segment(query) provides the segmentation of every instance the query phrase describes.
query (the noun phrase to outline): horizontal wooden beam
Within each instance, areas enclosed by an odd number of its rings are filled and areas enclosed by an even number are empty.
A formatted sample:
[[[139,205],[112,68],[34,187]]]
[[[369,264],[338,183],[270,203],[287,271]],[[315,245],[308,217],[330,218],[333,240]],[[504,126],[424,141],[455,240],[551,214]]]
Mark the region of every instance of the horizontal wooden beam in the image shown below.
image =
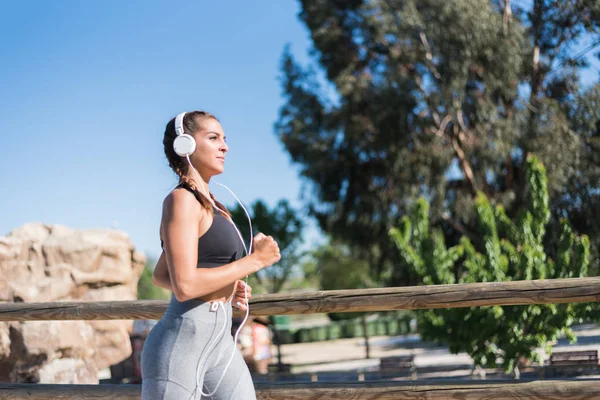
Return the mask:
[[[539,280],[442,285],[428,285],[412,287],[395,287],[370,289],[321,291],[289,295],[279,294],[257,296],[251,305],[252,315],[272,315],[346,312],[454,308],[479,306],[595,302],[600,301],[600,277],[547,280]]]
[[[47,320],[96,320],[159,319],[166,309],[168,303],[163,300],[143,300],[141,301],[113,301],[91,302],[76,302],[72,301],[43,303],[38,302],[0,303],[0,321],[24,321]]]
[[[276,384],[264,389],[257,388],[257,400],[314,400],[321,399],[384,400],[420,400],[424,399],[433,400],[461,399],[476,400],[503,400],[526,399],[532,400],[543,399],[558,399],[600,400],[600,380],[589,380],[587,381],[543,381],[521,382],[515,381],[493,382],[441,382],[426,384],[417,384],[413,382],[400,382],[348,383],[336,383],[283,385],[278,388]]]
[[[75,399],[80,400],[84,399],[105,400],[137,400],[141,399],[141,389],[140,385],[119,385],[109,384],[95,385],[47,384],[22,384],[0,383],[0,400],[41,399],[55,400],[56,399]]]
[[[411,287],[394,287],[370,289],[321,291],[301,293],[254,295],[250,303],[251,315],[276,315],[339,312],[369,312],[373,311],[454,308],[477,306],[595,302],[600,301],[600,277],[477,283],[468,284],[434,285]],[[0,321],[63,320],[154,319],[159,319],[167,307],[167,301],[109,301],[103,302],[0,303]]]
[[[373,400],[417,400],[465,399],[472,400],[557,399],[600,400],[600,380],[579,380],[521,381],[477,381],[459,382],[453,381],[418,384],[414,382],[396,382],[392,381],[368,383],[310,383],[288,384],[256,384],[257,400],[313,400],[330,398],[360,400],[366,399]],[[90,385],[14,384],[0,383],[0,400],[44,399],[49,400],[63,399],[126,400],[140,400],[141,385],[114,385],[110,384]]]

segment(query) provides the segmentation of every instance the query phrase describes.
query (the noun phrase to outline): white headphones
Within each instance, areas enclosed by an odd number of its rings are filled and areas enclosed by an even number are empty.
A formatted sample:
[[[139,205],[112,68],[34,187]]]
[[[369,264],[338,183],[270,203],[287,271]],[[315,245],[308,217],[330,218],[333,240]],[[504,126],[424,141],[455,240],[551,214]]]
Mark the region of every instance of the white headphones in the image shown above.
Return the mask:
[[[190,155],[195,151],[196,147],[196,142],[192,136],[184,132],[183,121],[186,112],[182,112],[176,116],[175,121],[175,131],[177,136],[174,141],[173,145],[175,153],[182,157],[185,157]]]

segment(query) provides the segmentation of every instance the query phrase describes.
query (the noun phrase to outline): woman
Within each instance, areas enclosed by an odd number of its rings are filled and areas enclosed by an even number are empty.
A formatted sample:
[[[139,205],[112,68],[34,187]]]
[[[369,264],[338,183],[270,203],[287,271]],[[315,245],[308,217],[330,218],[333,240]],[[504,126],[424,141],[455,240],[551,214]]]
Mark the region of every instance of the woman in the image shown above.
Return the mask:
[[[224,206],[211,195],[207,185],[212,177],[223,172],[225,157],[228,149],[222,127],[214,115],[201,111],[181,113],[167,124],[163,141],[165,153],[170,166],[179,177],[180,184],[164,199],[160,232],[163,251],[154,275],[154,283],[172,291],[173,295],[165,313],[146,338],[142,354],[142,399],[234,399],[247,400],[256,398],[251,376],[231,336],[225,333],[231,332],[232,300],[245,310],[243,278],[280,260],[279,248],[273,238],[257,234],[251,254],[243,256],[243,242]]]

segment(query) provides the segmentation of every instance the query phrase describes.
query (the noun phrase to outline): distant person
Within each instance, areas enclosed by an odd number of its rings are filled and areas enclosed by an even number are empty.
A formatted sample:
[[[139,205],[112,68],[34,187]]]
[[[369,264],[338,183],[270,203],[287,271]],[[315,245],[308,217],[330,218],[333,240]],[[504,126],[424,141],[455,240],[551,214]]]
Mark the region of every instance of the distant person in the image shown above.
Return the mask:
[[[160,237],[163,250],[153,276],[154,284],[174,292],[164,315],[147,336],[142,353],[142,400],[173,399],[253,400],[256,396],[250,373],[231,335],[232,303],[244,311],[247,307],[245,290],[250,298],[250,290],[241,279],[277,262],[281,258],[278,246],[274,239],[261,234],[256,235],[251,254],[244,256],[244,245],[240,234],[224,206],[210,193],[208,185],[212,177],[223,172],[228,148],[222,126],[214,116],[204,111],[195,111],[180,114],[166,125],[163,142],[165,154],[170,166],[179,178],[179,185],[168,194],[163,203]]]
[[[238,337],[238,346],[245,361],[251,373],[267,374],[269,369],[268,367],[272,360],[271,348],[272,342],[272,335],[269,326],[269,321],[265,317],[258,316],[250,318],[241,330]],[[239,319],[235,318],[234,325],[239,323]]]
[[[268,367],[272,360],[271,346],[272,344],[272,335],[268,325],[269,325],[269,321],[265,318],[260,316],[253,319],[251,326],[252,330],[253,345],[254,353],[253,351],[254,362],[256,366],[256,371],[261,374],[268,374]]]

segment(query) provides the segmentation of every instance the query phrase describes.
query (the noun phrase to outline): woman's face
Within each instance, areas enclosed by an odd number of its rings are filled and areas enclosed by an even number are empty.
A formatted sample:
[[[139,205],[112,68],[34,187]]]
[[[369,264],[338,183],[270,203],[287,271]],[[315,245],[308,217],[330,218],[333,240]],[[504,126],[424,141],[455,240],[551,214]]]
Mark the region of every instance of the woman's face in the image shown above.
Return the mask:
[[[228,150],[228,147],[225,141],[225,136],[221,124],[213,118],[206,118],[200,124],[200,129],[193,135],[196,142],[196,149],[190,157],[190,161],[202,176],[208,175],[208,177],[222,173],[224,170],[225,156]]]

